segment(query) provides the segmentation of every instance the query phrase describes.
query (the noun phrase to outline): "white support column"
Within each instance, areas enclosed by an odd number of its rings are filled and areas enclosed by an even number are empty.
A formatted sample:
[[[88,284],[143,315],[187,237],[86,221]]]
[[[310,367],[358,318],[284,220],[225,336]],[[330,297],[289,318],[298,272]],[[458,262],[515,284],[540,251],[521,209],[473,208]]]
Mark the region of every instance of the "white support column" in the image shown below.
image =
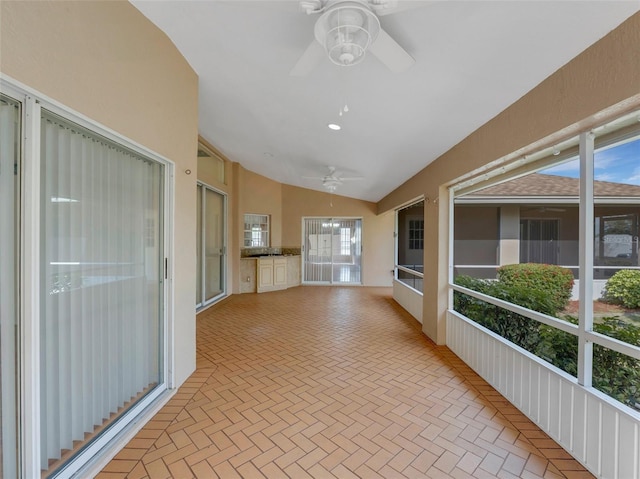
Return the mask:
[[[498,265],[502,265],[519,263],[520,259],[520,205],[504,205],[500,207],[500,236]]]
[[[580,159],[580,177],[579,222],[579,306],[578,383],[586,387],[592,387],[592,373],[593,343],[587,339],[586,333],[592,331],[593,327],[593,266],[594,250],[594,197],[593,193],[594,165],[593,159],[594,153],[594,136],[592,132],[580,133],[579,143]]]

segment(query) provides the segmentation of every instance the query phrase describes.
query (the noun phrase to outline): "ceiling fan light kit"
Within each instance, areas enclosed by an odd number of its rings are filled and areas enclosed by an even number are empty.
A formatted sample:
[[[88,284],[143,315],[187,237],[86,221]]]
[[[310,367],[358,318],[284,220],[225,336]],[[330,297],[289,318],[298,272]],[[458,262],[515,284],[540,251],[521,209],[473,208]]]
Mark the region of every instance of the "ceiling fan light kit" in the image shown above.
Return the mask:
[[[358,64],[364,59],[366,50],[376,39],[380,30],[380,23],[377,17],[371,10],[368,5],[355,1],[348,1],[331,4],[318,19],[315,25],[314,32],[316,40],[324,47],[331,61],[335,64],[341,66],[352,66]]]

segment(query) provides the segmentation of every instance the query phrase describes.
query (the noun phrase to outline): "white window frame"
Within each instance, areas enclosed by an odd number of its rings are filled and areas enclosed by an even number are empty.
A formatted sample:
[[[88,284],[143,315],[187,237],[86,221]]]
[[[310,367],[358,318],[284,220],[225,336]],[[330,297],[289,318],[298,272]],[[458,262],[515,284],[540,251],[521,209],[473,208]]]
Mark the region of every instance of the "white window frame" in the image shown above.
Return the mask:
[[[266,248],[270,247],[270,234],[271,230],[270,219],[270,215],[266,214],[249,213],[245,213],[243,217],[244,221],[243,225],[247,223],[246,220],[248,216],[261,217],[265,218],[265,222],[259,224],[266,224],[267,229],[265,231],[261,229],[259,230],[254,230],[253,228],[247,229],[243,228],[244,233],[243,236],[243,248],[252,248],[259,247]],[[246,233],[251,233],[251,244],[247,245],[245,237]],[[255,239],[262,243],[264,238],[264,244],[254,244]]]
[[[204,196],[207,189],[223,196],[223,220],[224,224],[223,247],[223,254],[224,260],[221,273],[223,274],[223,292],[208,300],[204,300],[204,281],[201,285],[201,290],[200,292],[202,301],[196,304],[196,311],[200,312],[224,298],[228,296],[228,259],[227,255],[228,251],[228,195],[224,192],[204,182],[198,180],[197,185],[202,187],[202,196],[198,198],[198,202],[202,202],[202,231],[196,232],[201,235],[199,239],[204,247],[205,232],[204,223],[206,215],[205,201]],[[200,264],[196,265],[203,281],[205,274],[205,260]]]
[[[301,219],[301,234],[302,256],[301,260],[302,274],[302,284],[307,285],[332,286],[336,285],[343,286],[360,286],[364,285],[364,266],[365,262],[364,239],[365,222],[363,217],[359,216],[337,216],[333,217],[325,216],[303,216]],[[307,266],[305,261],[306,253],[305,251],[306,239],[305,235],[306,231],[306,220],[328,220],[332,229],[334,226],[334,221],[347,220],[360,220],[360,234],[359,238],[360,252],[360,281],[351,283],[334,281],[331,277],[329,281],[305,281],[305,270]],[[334,245],[332,240],[331,245],[331,265],[333,269],[333,262],[334,256],[340,256],[340,254],[335,254],[333,250]],[[342,231],[339,235],[340,240],[338,250],[341,254],[342,250]]]
[[[551,166],[561,161],[552,151],[560,149],[557,143],[551,147],[540,149],[528,159],[515,160],[508,166],[501,167],[472,179],[453,184],[448,188],[449,192],[448,256],[449,260],[448,277],[448,309],[453,312],[453,292],[457,291],[509,310],[578,337],[578,366],[577,377],[573,379],[580,385],[600,396],[610,405],[640,418],[640,413],[617,401],[592,387],[592,375],[593,345],[596,344],[627,356],[640,360],[640,348],[593,331],[593,290],[594,236],[593,232],[595,203],[593,187],[594,175],[594,152],[609,140],[596,141],[595,132],[610,128],[611,121],[602,126],[573,135],[566,142],[570,145],[566,157],[578,156],[580,165],[579,188],[579,292],[580,302],[577,326],[550,316],[530,310],[454,284],[454,220],[454,199],[462,194],[498,183],[498,180],[508,181],[509,170],[521,167],[525,169],[520,175],[530,173],[541,168]],[[630,129],[633,136],[637,135],[638,128],[634,126]],[[578,147],[574,146],[576,136],[578,140]],[[613,136],[618,136],[614,129]],[[621,118],[629,116],[621,114]]]
[[[421,202],[426,206],[428,200],[424,196],[420,196],[411,200],[396,208],[394,213],[395,217],[394,232],[394,281],[398,282],[405,285],[416,293],[422,296],[423,292],[402,281],[399,277],[399,272],[407,273],[419,281],[424,281],[424,273],[421,273],[413,269],[400,265],[399,264],[399,254],[400,250],[399,241],[400,236],[399,229],[398,215],[401,210],[405,209]],[[408,223],[405,228],[407,233],[407,250],[409,245],[408,236],[409,227],[408,228]],[[424,245],[424,237],[423,239],[423,247]]]
[[[40,477],[40,344],[39,339],[40,287],[40,125],[42,108],[80,125],[145,157],[161,164],[164,168],[163,216],[164,226],[164,257],[165,269],[163,303],[163,382],[136,404],[54,476],[56,478],[69,478],[79,473],[93,470],[103,457],[108,455],[117,447],[124,436],[132,436],[134,429],[142,427],[143,422],[134,420],[159,408],[171,395],[170,389],[174,387],[173,311],[174,229],[173,225],[175,180],[174,176],[175,164],[166,158],[31,88],[5,75],[0,75],[0,91],[6,95],[21,103],[23,111],[22,124],[22,152],[20,178],[20,237],[19,244],[20,256],[19,267],[20,287],[18,339],[20,352],[18,357],[19,433],[19,462],[20,476],[25,478]]]

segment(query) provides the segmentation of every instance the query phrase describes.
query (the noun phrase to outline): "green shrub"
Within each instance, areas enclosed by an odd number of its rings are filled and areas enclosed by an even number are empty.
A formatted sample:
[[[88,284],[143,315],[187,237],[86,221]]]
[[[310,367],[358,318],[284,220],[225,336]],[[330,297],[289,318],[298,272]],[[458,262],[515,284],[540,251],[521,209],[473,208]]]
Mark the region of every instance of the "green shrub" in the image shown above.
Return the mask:
[[[640,361],[634,358],[599,345],[595,344],[593,351],[593,387],[605,393],[615,399],[637,410],[640,403]],[[541,326],[541,342],[536,355],[575,376],[577,375],[577,358],[578,342],[577,337],[548,326]],[[594,324],[594,331],[619,340],[632,345],[640,346],[640,327],[625,322],[616,317],[604,317]],[[577,325],[577,317],[566,317],[571,322]]]
[[[540,292],[548,296],[551,305],[551,309],[547,311],[536,310],[551,315],[556,315],[566,307],[571,296],[574,281],[573,276],[570,270],[554,265],[531,263],[525,263],[521,264],[513,264],[500,267],[497,272],[499,282],[520,289],[528,291],[532,295],[534,291]]]
[[[593,386],[621,402],[637,409],[640,402],[640,361],[628,356],[598,345],[594,345],[593,364]],[[633,345],[640,346],[640,327],[625,322],[616,317],[607,317],[594,325],[594,330],[598,332]]]
[[[540,340],[540,323],[534,320],[462,293],[456,292],[454,296],[454,309],[462,314],[519,346],[534,353]],[[459,276],[454,279],[456,284],[523,307],[536,311],[549,314],[553,308],[551,298],[543,292],[506,284],[499,281],[495,281],[476,279],[465,276]]]
[[[640,270],[620,270],[613,275],[607,282],[603,292],[603,299],[614,304],[619,304],[631,309],[640,308]]]
[[[454,309],[490,330],[572,375],[577,377],[578,353],[578,337],[470,296],[456,291],[454,295]],[[628,356],[598,345],[594,345],[593,362],[593,386],[603,392],[623,403],[637,409],[640,402],[640,361]],[[515,281],[516,285],[498,281],[477,279],[466,276],[457,276],[454,283],[466,288],[498,298],[540,312],[549,314],[557,308],[557,303],[545,288],[529,288]],[[594,324],[594,331],[633,345],[640,346],[640,327],[626,323],[615,317],[608,317],[600,320]],[[578,323],[577,318],[569,316],[564,319],[574,324]]]

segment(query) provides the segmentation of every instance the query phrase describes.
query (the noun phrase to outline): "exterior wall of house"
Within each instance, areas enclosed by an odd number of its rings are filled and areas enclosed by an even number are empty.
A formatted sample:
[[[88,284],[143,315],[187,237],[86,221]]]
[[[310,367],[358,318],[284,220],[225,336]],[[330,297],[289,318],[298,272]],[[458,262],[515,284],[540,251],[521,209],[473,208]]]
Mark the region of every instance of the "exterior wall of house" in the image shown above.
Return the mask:
[[[561,137],[567,137],[640,105],[640,56],[636,54],[640,46],[640,13],[637,13],[553,74],[520,99],[470,135],[387,196],[378,203],[378,212],[387,212],[421,195],[432,198],[439,197],[438,207],[425,207],[425,224],[435,225],[425,231],[425,261],[423,331],[440,345],[445,343],[445,314],[448,299],[447,292],[448,196],[446,185],[459,177],[515,152],[521,155],[540,148],[542,142],[548,147]]]
[[[500,218],[498,206],[455,206],[454,225],[455,236],[454,247],[454,265],[496,265],[498,260],[499,240],[499,224]],[[495,269],[482,269],[456,268],[455,274],[463,274],[480,277],[487,277],[487,273],[491,275],[495,274]]]
[[[577,206],[568,206],[557,209],[565,211],[554,211],[542,212],[530,209],[525,205],[521,207],[521,219],[542,219],[557,220],[559,225],[558,234],[558,258],[556,264],[567,266],[571,266],[578,267],[578,237],[579,225],[578,210]]]
[[[0,69],[3,74],[94,120],[169,159],[175,163],[175,208],[173,220],[175,248],[173,282],[175,295],[173,304],[175,352],[174,376],[176,385],[181,384],[195,368],[195,328],[194,295],[195,286],[196,174],[187,175],[184,170],[196,171],[197,144],[198,94],[197,76],[169,39],[128,2],[87,2],[81,1],[41,2],[1,1],[0,6],[0,43],[2,50]]]

